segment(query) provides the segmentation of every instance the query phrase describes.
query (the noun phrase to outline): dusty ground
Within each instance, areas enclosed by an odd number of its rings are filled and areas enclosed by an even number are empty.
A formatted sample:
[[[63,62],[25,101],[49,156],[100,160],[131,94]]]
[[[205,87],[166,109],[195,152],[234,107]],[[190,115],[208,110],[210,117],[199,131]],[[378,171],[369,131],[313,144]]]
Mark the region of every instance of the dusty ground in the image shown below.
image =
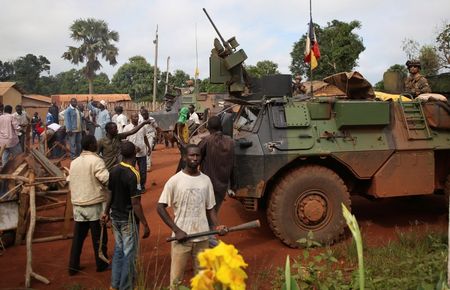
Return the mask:
[[[357,197],[352,199],[352,209],[362,227],[363,236],[369,246],[384,244],[395,237],[395,232],[413,230],[422,231],[433,229],[445,230],[447,225],[445,200],[440,196],[428,196],[426,197],[388,199],[373,201]],[[222,238],[225,242],[234,244],[249,265],[247,271],[249,278],[248,289],[270,289],[270,276],[279,267],[283,266],[287,255],[295,258],[300,251],[288,248],[273,236],[265,219],[265,215],[244,211],[239,202],[228,198],[222,207],[220,218],[224,224],[232,226],[259,218],[262,223],[262,228],[248,231],[232,233]],[[141,242],[141,258],[144,262],[143,270],[150,289],[159,289],[160,285],[166,285],[168,281],[170,258],[170,248],[164,239],[170,235],[168,227],[163,224],[155,210],[156,203],[165,181],[174,173],[179,158],[178,149],[166,149],[159,145],[154,153],[152,169],[149,175],[147,187],[149,189],[142,200],[145,213],[152,230],[151,237]],[[64,240],[37,244],[33,244],[33,271],[50,279],[51,285],[45,285],[35,280],[31,283],[34,289],[67,289],[71,285],[80,284],[90,289],[96,288],[104,289],[109,287],[110,271],[96,274],[91,241],[89,236],[86,240],[80,264],[85,267],[84,272],[74,276],[68,276],[67,269],[71,240]],[[23,288],[26,259],[26,247],[22,246],[8,248],[0,258],[0,289],[14,289]],[[36,236],[54,234],[61,224],[54,223],[45,227],[39,226]],[[109,232],[108,253],[112,253],[114,243],[112,234]],[[187,273],[186,278],[191,278],[192,270]],[[349,241],[348,236],[343,242]]]

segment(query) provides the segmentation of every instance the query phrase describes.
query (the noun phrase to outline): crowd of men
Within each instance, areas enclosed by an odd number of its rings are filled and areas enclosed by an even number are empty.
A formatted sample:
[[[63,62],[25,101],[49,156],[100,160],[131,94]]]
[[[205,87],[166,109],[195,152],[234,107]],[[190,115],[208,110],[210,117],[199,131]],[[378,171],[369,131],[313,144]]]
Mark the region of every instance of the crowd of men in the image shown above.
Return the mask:
[[[133,289],[135,285],[137,252],[140,234],[144,239],[150,236],[150,227],[141,204],[142,195],[146,192],[147,158],[152,149],[152,137],[147,127],[157,128],[157,124],[144,107],[139,113],[132,113],[128,121],[121,108],[114,109],[116,113],[106,125],[95,124],[96,128],[103,128],[105,133],[100,139],[96,133],[100,130],[95,130],[93,134],[85,133],[82,122],[84,117],[74,98],[70,105],[64,112],[64,121],[71,148],[71,162],[68,179],[71,192],[75,225],[69,263],[69,275],[75,275],[81,271],[80,258],[84,241],[90,229],[97,271],[102,272],[111,269],[111,289]],[[225,226],[219,225],[217,214],[227,192],[232,186],[231,181],[234,153],[234,144],[231,137],[223,134],[220,117],[214,116],[208,119],[209,136],[202,140],[199,145],[181,144],[181,151],[184,167],[167,181],[158,202],[155,206],[162,219],[173,231],[176,240],[172,243],[170,284],[173,289],[182,282],[187,261],[206,248],[215,246],[219,243],[215,237],[203,237],[190,239],[188,235],[217,228],[223,235],[227,230]],[[114,247],[111,266],[108,265],[107,234],[107,224],[111,224],[114,240]],[[192,107],[186,108],[186,118],[199,126],[200,122]],[[102,108],[98,110],[91,110],[101,114]],[[168,208],[172,208],[173,213],[169,214]],[[89,109],[96,104],[88,104]]]

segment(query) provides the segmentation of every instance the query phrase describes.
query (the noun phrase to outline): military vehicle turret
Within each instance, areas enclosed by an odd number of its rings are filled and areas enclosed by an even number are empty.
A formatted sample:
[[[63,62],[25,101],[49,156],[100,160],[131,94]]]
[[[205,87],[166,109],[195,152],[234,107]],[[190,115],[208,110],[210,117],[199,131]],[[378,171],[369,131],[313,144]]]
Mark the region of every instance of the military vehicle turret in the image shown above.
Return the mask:
[[[332,83],[342,81],[347,84],[355,84],[339,88],[347,94],[346,98],[334,97],[323,98],[292,95],[290,75],[269,76],[254,81],[248,78],[242,65],[246,58],[245,51],[237,49],[237,41],[233,38],[220,43],[216,38],[210,59],[210,80],[214,83],[226,83],[229,89],[232,101],[241,105],[234,126],[234,138],[236,142],[234,171],[235,197],[249,210],[266,209],[268,222],[274,234],[288,246],[299,247],[298,241],[312,231],[316,240],[322,243],[331,243],[339,239],[345,227],[341,204],[351,208],[351,196],[356,194],[378,198],[434,194],[442,192],[450,193],[450,118],[447,110],[435,102],[422,103],[418,101],[374,101],[372,88],[365,83],[357,73],[346,73],[333,76],[325,80]]]

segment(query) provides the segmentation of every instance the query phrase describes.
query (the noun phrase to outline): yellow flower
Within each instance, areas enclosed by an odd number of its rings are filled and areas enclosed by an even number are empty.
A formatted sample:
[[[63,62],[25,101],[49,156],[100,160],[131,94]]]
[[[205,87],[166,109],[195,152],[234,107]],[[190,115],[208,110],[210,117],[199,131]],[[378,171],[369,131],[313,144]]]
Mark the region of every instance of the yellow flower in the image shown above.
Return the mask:
[[[207,249],[198,255],[199,266],[204,269],[197,274],[191,281],[192,289],[214,289],[214,285],[222,285],[222,289],[240,290],[245,288],[245,279],[248,277],[243,269],[248,266],[242,257],[238,253],[237,249],[232,245],[228,245],[220,241],[219,245],[211,249]]]
[[[214,289],[214,273],[210,270],[202,270],[191,280],[191,284],[192,290],[199,290]]]

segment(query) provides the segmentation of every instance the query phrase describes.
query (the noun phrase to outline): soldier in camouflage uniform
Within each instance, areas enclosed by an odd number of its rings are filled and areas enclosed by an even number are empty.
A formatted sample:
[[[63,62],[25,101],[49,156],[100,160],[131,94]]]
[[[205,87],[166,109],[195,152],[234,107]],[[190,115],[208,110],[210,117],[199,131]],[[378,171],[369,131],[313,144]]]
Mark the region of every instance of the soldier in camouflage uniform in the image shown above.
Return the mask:
[[[421,68],[420,61],[416,60],[407,60],[406,65],[410,74],[405,81],[405,91],[413,96],[414,98],[421,94],[426,93],[430,93],[431,89],[426,78],[419,73]]]

